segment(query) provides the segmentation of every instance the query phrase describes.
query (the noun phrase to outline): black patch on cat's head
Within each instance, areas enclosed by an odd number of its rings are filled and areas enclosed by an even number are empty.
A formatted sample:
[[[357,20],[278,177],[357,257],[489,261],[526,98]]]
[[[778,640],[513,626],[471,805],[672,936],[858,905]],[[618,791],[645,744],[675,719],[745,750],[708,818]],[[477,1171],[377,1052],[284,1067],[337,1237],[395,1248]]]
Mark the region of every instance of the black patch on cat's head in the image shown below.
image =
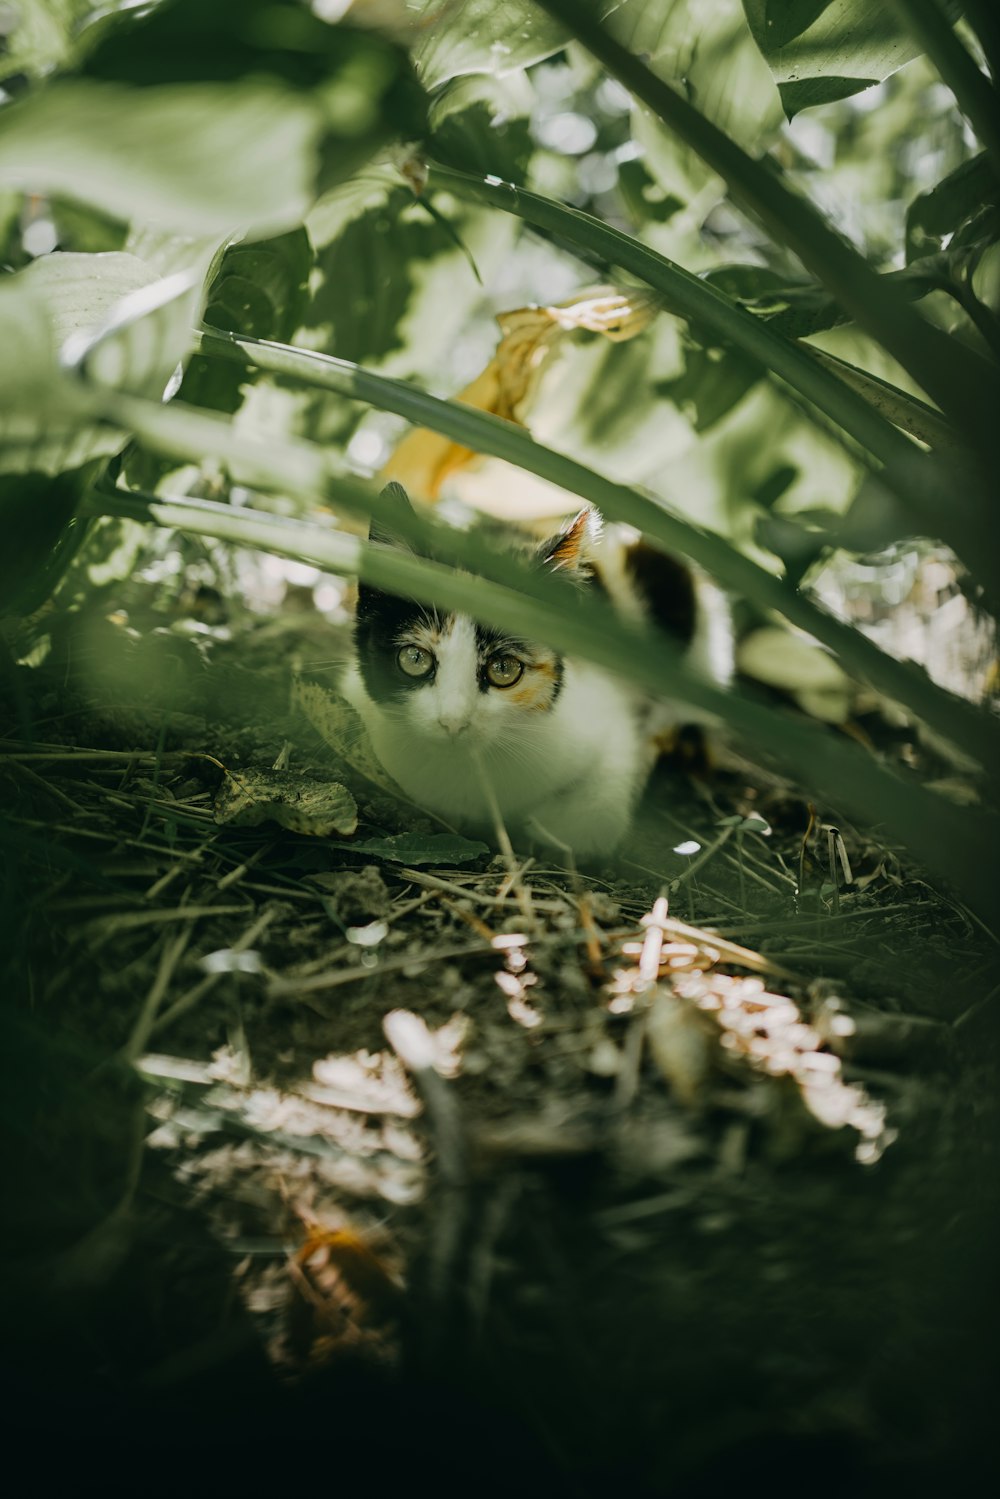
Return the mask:
[[[429,617],[427,609],[414,601],[399,597],[359,580],[354,637],[359,669],[366,688],[373,700],[382,702],[401,697],[433,680],[434,670],[422,678],[409,676],[398,668],[397,657],[401,640],[417,622],[423,622]],[[394,509],[403,520],[415,513],[403,485],[393,481],[384,487],[381,496],[390,515]],[[391,520],[372,516],[369,528],[369,540],[379,545],[409,550],[391,527]]]
[[[380,497],[385,503],[385,515],[381,517],[372,516],[369,525],[369,541],[398,548],[409,549],[402,540],[400,533],[393,528],[392,519],[394,514],[398,515],[401,522],[400,531],[405,531],[407,520],[415,516],[415,512],[404,487],[396,481],[390,481],[381,491]]]
[[[690,570],[683,561],[640,540],[627,549],[626,564],[637,591],[645,602],[654,622],[685,645],[689,644],[695,632],[697,605],[694,579]]]
[[[367,691],[373,700],[383,702],[401,699],[408,693],[419,689],[434,679],[434,669],[424,677],[411,677],[399,669],[397,659],[400,643],[415,625],[435,618],[424,606],[370,587],[359,588],[354,637],[358,666]]]

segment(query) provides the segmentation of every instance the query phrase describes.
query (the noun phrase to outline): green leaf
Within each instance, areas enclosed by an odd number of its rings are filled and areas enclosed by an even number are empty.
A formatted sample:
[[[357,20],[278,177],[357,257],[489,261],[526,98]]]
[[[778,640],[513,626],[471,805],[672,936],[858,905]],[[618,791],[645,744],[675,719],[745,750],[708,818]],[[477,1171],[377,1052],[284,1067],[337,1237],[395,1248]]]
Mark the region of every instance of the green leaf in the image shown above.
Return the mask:
[[[0,76],[7,77],[21,73],[34,76],[66,62],[72,51],[74,36],[80,24],[93,9],[91,0],[19,0],[10,19],[4,18],[7,26],[14,22],[4,39],[5,43],[0,61]]]
[[[783,515],[771,512],[766,512],[757,518],[754,530],[755,542],[781,559],[787,581],[797,587],[806,572],[830,545],[826,532],[817,531]]]
[[[503,264],[515,238],[516,228],[499,224],[494,216],[437,193],[433,203],[448,225],[434,219],[395,172],[374,169],[324,195],[305,222],[318,256],[314,296],[303,318],[302,344],[343,357],[379,363],[394,374],[408,376],[429,371],[462,334],[483,294],[467,259],[471,256],[485,278]]]
[[[528,123],[535,95],[523,74],[514,73],[503,78],[480,75],[465,76],[455,80],[438,93],[431,107],[429,119],[431,133],[428,144],[429,153],[440,159],[459,161],[469,170],[492,173],[514,182],[524,182],[534,145]]]
[[[97,465],[91,464],[75,471],[52,476],[40,473],[0,474],[0,527],[6,542],[0,552],[0,615],[31,613],[43,603],[58,582],[87,530],[85,524],[70,524]]]
[[[442,6],[439,0],[426,0],[418,7],[421,20],[421,38],[414,50],[414,60],[421,82],[431,91],[451,79],[466,74],[485,73],[499,77],[538,62],[562,49],[567,40],[565,31],[528,0],[465,0],[460,4]]]
[[[608,30],[627,50],[646,57],[655,75],[679,87],[708,118],[751,150],[763,143],[782,124],[782,110],[776,87],[751,37],[738,0],[718,0],[707,8],[701,0],[624,0],[607,17]],[[709,182],[720,181],[682,141],[641,107],[634,116],[633,135],[644,147],[646,164],[666,190],[687,202]]]
[[[228,247],[208,291],[204,320],[211,327],[281,342],[290,342],[302,320],[308,298],[308,280],[314,257],[307,231],[301,227],[282,236],[252,244],[239,243]],[[196,354],[187,366],[179,394],[180,399],[211,409],[234,413],[242,403],[245,387],[256,379],[256,372],[222,366]]]
[[[742,0],[750,30],[777,83],[788,119],[803,109],[841,99],[868,88],[888,77],[920,52],[920,48],[905,29],[899,26],[892,8],[882,0]]]
[[[982,153],[962,164],[928,191],[918,195],[909,206],[906,221],[906,254],[908,262],[940,251],[946,236],[953,234],[969,220],[979,215],[985,204],[996,205],[998,200],[997,181],[987,154]]]
[[[660,383],[656,388],[658,394],[670,400],[687,416],[696,432],[704,432],[726,415],[764,374],[763,366],[737,351],[720,349],[687,340],[684,347],[684,370],[680,376]]]
[[[163,278],[153,266],[127,251],[91,255],[56,252],[42,258],[0,285],[0,336],[6,353],[0,383],[4,417],[0,423],[0,470],[55,474],[120,450],[126,437],[109,425],[91,426],[81,415],[82,389],[66,372],[77,368],[96,384],[158,398],[192,343],[192,327],[201,312],[204,250],[201,246],[192,266]]]
[[[0,185],[87,202],[122,220],[135,219],[183,233],[218,236],[249,225],[258,233],[275,233],[299,223],[312,198],[322,127],[321,116],[309,100],[266,78],[251,78],[226,84],[189,84],[137,90],[121,84],[61,79],[0,113]]]
[[[54,475],[65,469],[78,468],[93,457],[117,452],[125,439],[111,429],[91,427],[79,414],[72,386],[60,369],[59,354],[63,338],[82,331],[86,318],[68,291],[76,266],[64,266],[65,260],[95,260],[100,257],[53,257],[55,275],[41,261],[0,283],[0,345],[5,353],[0,365],[0,471]],[[102,267],[88,287],[94,326],[122,292],[135,290],[144,283],[128,257],[113,257],[114,267]]]
[[[456,834],[441,833],[437,834],[402,834],[364,840],[351,845],[352,852],[364,853],[384,860],[411,865],[445,865],[469,862],[491,852],[485,843],[467,839]]]

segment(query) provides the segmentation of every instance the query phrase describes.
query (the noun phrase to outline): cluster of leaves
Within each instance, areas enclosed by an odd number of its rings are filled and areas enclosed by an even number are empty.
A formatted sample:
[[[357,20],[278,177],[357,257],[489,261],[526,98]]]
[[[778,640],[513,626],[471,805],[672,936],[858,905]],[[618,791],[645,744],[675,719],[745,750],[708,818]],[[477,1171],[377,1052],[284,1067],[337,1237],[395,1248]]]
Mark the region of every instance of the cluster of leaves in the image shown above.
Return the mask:
[[[209,463],[255,491],[344,515],[378,512],[377,490],[356,475],[385,456],[387,411],[554,484],[688,555],[763,611],[779,611],[988,769],[997,746],[995,722],[822,611],[801,584],[834,549],[866,551],[918,534],[947,541],[992,602],[1000,563],[987,497],[1000,383],[998,145],[995,135],[995,24],[976,0],[959,26],[942,0],[717,0],[623,0],[611,7],[559,0],[356,0],[334,5],[295,0],[169,0],[96,8],[84,0],[19,0],[0,20],[5,101],[0,112],[0,247],[10,273],[0,283],[0,508],[6,539],[0,606],[24,612],[49,592],[91,516],[127,514],[274,550],[490,615],[720,713],[819,792],[888,827],[971,890],[997,861],[992,813],[968,817],[814,729],[692,679],[661,642],[577,609],[471,535],[422,519],[414,534],[446,562],[368,550],[350,533],[194,498],[178,491],[177,465]],[[528,433],[420,388],[457,388],[490,357],[489,311],[562,296],[596,274],[652,290],[665,313],[629,344],[573,338],[539,391]],[[872,110],[845,102],[887,79]],[[449,561],[477,569],[475,591]]]

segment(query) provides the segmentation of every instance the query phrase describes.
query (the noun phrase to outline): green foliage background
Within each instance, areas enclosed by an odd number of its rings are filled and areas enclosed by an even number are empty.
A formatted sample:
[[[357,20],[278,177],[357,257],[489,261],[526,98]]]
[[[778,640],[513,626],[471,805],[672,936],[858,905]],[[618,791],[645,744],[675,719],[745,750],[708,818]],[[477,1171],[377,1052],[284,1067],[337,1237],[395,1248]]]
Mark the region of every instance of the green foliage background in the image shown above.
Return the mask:
[[[995,776],[997,721],[824,612],[809,586],[826,559],[922,536],[945,540],[969,570],[969,589],[995,609],[1000,555],[990,496],[1000,384],[1000,180],[992,29],[979,10],[926,1],[622,0],[618,4],[361,0],[338,8],[294,0],[180,0],[99,10],[84,0],[23,0],[4,9],[0,130],[0,516],[6,541],[0,601],[11,615],[38,607],[99,515],[129,515],[261,546],[453,604],[469,601],[469,577],[419,556],[389,559],[314,516],[318,504],[345,518],[379,510],[371,475],[406,420],[428,426],[558,484],[673,549],[687,553],[762,612],[778,610]],[[414,538],[477,570],[476,607],[718,713],[815,791],[901,838],[982,906],[999,873],[994,800],[972,814],[893,774],[854,746],[743,694],[724,694],[690,677],[667,644],[595,613],[585,620],[476,536],[426,519]],[[664,312],[631,344],[574,337],[542,384],[529,434],[427,392],[459,390],[491,357],[497,310],[557,300],[605,279],[653,289]],[[224,503],[230,481],[256,493],[254,511]],[[222,474],[222,500],[205,501],[207,473]]]

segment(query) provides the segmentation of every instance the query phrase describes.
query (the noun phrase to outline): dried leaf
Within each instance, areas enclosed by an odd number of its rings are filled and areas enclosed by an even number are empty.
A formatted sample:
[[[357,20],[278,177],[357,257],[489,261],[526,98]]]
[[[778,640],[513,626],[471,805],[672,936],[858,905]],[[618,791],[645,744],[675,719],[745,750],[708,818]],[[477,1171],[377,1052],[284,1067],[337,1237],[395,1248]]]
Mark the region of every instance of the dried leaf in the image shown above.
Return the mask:
[[[351,836],[357,829],[357,806],[351,791],[336,781],[318,781],[288,772],[247,770],[236,774],[227,771],[215,797],[214,814],[216,822],[227,825],[254,826],[270,820],[293,831],[314,836]]]
[[[455,399],[524,426],[546,362],[567,331],[582,330],[598,333],[614,342],[629,340],[645,329],[659,310],[654,298],[643,294],[623,295],[608,287],[599,286],[554,306],[522,308],[497,315],[502,337],[490,364]],[[480,459],[477,453],[441,435],[420,428],[403,439],[382,471],[383,480],[398,480],[409,491],[427,500],[436,500],[447,477]]]
[[[293,684],[292,697],[293,705],[299,708],[339,759],[353,771],[371,784],[402,801],[408,801],[406,795],[381,766],[372,749],[362,720],[353,707],[345,700],[328,689],[301,678],[296,678]]]
[[[654,996],[647,1019],[647,1039],[650,1052],[658,1068],[679,1100],[687,1106],[696,1106],[700,1103],[711,1062],[711,1041],[705,1026],[696,1011],[666,990],[659,990]]]

